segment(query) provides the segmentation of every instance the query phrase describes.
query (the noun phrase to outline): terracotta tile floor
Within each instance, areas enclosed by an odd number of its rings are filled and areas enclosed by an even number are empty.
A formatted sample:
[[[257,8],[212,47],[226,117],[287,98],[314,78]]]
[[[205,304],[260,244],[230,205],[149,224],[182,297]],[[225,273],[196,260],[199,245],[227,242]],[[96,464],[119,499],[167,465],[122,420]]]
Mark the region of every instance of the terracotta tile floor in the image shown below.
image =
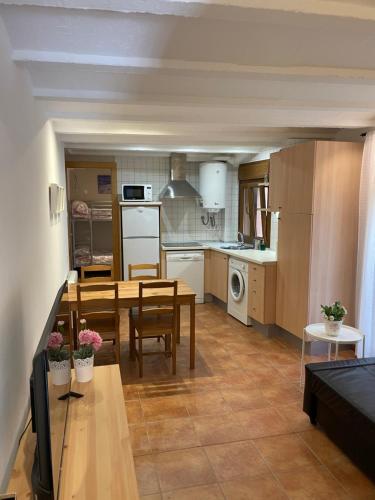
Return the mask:
[[[322,432],[310,425],[308,417],[301,410],[302,394],[299,384],[299,351],[273,338],[268,338],[236,321],[214,304],[205,304],[196,307],[196,337],[197,341],[196,370],[190,371],[189,364],[188,310],[182,310],[181,343],[178,347],[177,376],[171,376],[169,361],[163,356],[145,357],[144,378],[139,380],[137,365],[129,360],[127,318],[125,310],[122,319],[122,364],[124,391],[141,498],[151,500],[196,500],[289,499],[333,500],[338,499],[375,499],[375,487],[342,453]],[[156,341],[151,340],[150,345],[155,349]]]

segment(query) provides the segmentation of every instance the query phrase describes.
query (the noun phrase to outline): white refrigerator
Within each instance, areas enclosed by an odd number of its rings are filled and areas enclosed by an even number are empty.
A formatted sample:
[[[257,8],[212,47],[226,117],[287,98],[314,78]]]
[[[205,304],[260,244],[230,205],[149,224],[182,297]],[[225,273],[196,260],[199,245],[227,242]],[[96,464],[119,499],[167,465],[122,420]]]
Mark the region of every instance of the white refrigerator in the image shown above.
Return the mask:
[[[123,279],[128,280],[128,264],[142,264],[146,263],[153,264],[160,263],[160,247],[159,206],[126,206],[122,207],[122,249]],[[140,275],[145,272],[140,271]]]

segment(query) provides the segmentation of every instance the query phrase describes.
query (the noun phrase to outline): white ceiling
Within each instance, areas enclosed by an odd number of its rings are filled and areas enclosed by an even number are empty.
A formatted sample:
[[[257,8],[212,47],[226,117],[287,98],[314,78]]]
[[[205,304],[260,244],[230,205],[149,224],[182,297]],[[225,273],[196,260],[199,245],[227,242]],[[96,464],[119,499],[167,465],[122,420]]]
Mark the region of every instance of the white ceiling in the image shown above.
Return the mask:
[[[14,60],[29,72],[35,96],[48,117],[53,119],[55,128],[69,147],[138,150],[143,148],[159,151],[177,150],[255,154],[264,149],[278,147],[308,138],[353,138],[359,141],[361,132],[375,126],[375,59],[373,55],[375,44],[375,2],[371,0],[268,0],[99,0],[0,0],[0,14],[9,36]]]

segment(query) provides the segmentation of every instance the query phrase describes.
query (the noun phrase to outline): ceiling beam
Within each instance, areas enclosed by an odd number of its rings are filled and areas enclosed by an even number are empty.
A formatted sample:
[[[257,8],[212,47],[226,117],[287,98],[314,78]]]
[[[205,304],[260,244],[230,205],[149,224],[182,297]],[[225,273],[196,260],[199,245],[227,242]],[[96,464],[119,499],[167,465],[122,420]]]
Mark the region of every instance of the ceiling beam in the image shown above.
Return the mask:
[[[109,0],[0,0],[0,4],[8,5],[29,6],[50,7],[70,9],[111,11],[126,13],[143,13],[161,15],[171,15],[189,17],[204,17],[220,19],[230,19],[245,20],[255,10],[272,13],[276,12],[308,14],[341,18],[347,18],[375,21],[375,5],[365,0],[303,0],[201,0],[119,0],[115,1]]]
[[[161,58],[123,57],[103,55],[53,51],[27,50],[16,49],[11,52],[13,60],[19,63],[37,63],[108,67],[115,69],[146,71],[171,71],[188,75],[193,73],[222,75],[253,76],[296,77],[342,79],[366,80],[375,81],[375,69],[316,66],[264,66],[233,64],[222,62],[181,60]]]
[[[307,106],[293,109],[289,107],[281,108],[258,106],[251,107],[242,105],[236,106],[223,105],[213,106],[201,104],[187,103],[174,104],[170,103],[148,103],[144,102],[132,103],[108,103],[88,101],[84,102],[76,100],[57,100],[51,99],[38,102],[42,112],[49,118],[60,118],[98,120],[122,120],[140,122],[168,123],[172,122],[206,124],[208,128],[212,123],[224,123],[237,125],[244,124],[250,127],[272,127],[292,128],[302,127],[325,128],[367,128],[375,126],[375,113],[372,108],[347,110],[338,108],[320,108],[314,109]]]

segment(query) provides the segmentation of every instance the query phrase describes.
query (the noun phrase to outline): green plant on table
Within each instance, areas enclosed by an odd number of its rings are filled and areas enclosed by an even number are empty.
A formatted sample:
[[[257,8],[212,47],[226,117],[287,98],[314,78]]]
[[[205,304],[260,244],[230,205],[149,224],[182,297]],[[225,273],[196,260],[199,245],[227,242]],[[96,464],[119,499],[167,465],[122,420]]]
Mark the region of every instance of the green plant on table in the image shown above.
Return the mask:
[[[325,320],[330,321],[342,321],[345,316],[347,315],[347,311],[345,307],[342,305],[340,301],[335,301],[333,304],[329,305],[321,305],[321,311]]]

